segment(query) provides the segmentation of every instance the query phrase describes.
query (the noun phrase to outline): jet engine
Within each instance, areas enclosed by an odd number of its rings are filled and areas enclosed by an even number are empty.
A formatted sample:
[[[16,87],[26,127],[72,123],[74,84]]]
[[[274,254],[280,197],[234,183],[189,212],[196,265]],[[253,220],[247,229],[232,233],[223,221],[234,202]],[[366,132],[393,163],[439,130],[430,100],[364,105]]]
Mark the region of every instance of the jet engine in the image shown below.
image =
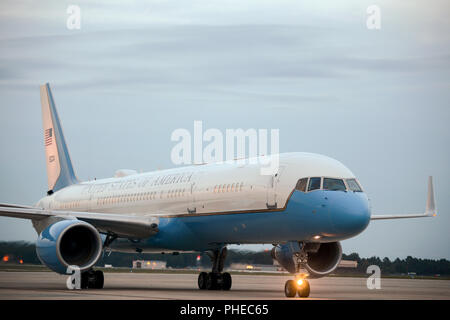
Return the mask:
[[[103,242],[99,233],[91,224],[77,220],[63,220],[52,224],[41,232],[36,244],[36,251],[41,262],[54,271],[62,274],[66,273],[68,266],[78,266],[82,272],[89,269],[97,262],[101,255]]]
[[[276,260],[284,268],[291,273],[296,273],[296,259],[295,254],[300,254],[301,250],[308,255],[307,256],[307,261],[304,266],[308,272],[310,278],[320,278],[334,271],[338,266],[342,256],[342,249],[339,242],[332,242],[328,243],[308,243],[304,244],[302,250],[299,246],[295,246],[288,244],[279,245],[273,248],[271,252],[272,258]],[[298,251],[296,247],[300,249]]]

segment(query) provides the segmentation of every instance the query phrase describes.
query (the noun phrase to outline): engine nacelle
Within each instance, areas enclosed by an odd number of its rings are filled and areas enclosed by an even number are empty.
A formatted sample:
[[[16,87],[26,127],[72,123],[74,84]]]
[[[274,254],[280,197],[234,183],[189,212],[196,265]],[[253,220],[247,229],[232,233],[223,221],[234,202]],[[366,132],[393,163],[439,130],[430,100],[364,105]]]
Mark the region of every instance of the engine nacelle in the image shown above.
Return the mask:
[[[321,243],[320,246],[316,245],[310,246],[306,243],[305,250],[308,254],[308,258],[305,267],[309,273],[310,278],[320,278],[334,271],[339,264],[342,257],[342,249],[339,242],[333,242],[329,243]],[[292,246],[288,245],[281,245],[273,248],[271,254],[273,259],[277,260],[279,264],[289,272],[294,274],[296,271],[296,267],[294,257],[294,250]]]
[[[81,271],[89,269],[97,262],[101,255],[102,251],[102,239],[98,231],[91,224],[78,220],[64,220],[55,223],[49,226],[41,232],[36,244],[36,251],[41,262],[54,271],[65,275],[68,265],[74,265],[79,267]]]

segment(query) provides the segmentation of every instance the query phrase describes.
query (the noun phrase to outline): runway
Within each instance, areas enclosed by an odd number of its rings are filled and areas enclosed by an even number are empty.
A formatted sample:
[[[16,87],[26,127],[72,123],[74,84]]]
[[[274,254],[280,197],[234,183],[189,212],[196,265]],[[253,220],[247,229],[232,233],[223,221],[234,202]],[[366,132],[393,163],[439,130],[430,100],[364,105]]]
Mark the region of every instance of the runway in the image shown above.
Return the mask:
[[[286,299],[284,295],[284,282],[292,277],[287,276],[246,274],[240,275],[233,275],[233,285],[230,291],[205,291],[197,289],[197,274],[145,273],[105,273],[105,288],[98,290],[67,290],[66,285],[67,277],[50,272],[0,272],[0,299],[5,300],[28,299],[86,299],[90,300],[97,299],[149,299],[162,300],[171,299],[204,300],[210,299],[227,300],[255,299],[260,300]],[[332,277],[310,280],[311,288],[310,299],[450,299],[450,280],[394,279],[381,278],[381,289],[369,290],[366,285],[366,278]]]

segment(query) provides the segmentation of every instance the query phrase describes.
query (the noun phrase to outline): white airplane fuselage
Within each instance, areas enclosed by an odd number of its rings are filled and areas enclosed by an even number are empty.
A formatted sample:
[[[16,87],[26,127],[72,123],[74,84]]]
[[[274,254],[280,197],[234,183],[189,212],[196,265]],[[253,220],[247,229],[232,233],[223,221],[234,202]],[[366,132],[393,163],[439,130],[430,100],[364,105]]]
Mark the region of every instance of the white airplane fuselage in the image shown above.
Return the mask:
[[[201,251],[228,244],[265,243],[280,243],[291,241],[330,242],[350,238],[363,231],[370,221],[369,203],[365,193],[351,191],[345,179],[355,179],[353,173],[338,161],[322,155],[307,153],[286,153],[279,155],[279,167],[274,175],[262,175],[260,161],[242,163],[238,161],[229,163],[197,165],[85,182],[68,186],[40,200],[36,205],[44,209],[117,214],[158,217],[159,233],[148,239],[116,241],[111,248],[121,251],[134,251],[138,249],[145,252],[160,251]],[[301,191],[295,189],[300,178],[322,177],[320,189]],[[324,190],[324,178],[342,179],[346,185],[346,190]]]

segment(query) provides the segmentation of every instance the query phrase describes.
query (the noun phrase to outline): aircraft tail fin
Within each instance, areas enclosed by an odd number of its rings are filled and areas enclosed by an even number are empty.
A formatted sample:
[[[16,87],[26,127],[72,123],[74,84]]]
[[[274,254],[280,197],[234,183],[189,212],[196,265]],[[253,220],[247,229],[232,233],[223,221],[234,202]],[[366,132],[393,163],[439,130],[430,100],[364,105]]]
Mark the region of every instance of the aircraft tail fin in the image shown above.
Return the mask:
[[[47,83],[40,86],[40,91],[42,111],[44,135],[44,141],[46,157],[46,161],[48,181],[48,190],[47,194],[50,194],[72,184],[78,183],[72,164],[66,143],[64,137],[61,125],[50,88],[49,84]]]

